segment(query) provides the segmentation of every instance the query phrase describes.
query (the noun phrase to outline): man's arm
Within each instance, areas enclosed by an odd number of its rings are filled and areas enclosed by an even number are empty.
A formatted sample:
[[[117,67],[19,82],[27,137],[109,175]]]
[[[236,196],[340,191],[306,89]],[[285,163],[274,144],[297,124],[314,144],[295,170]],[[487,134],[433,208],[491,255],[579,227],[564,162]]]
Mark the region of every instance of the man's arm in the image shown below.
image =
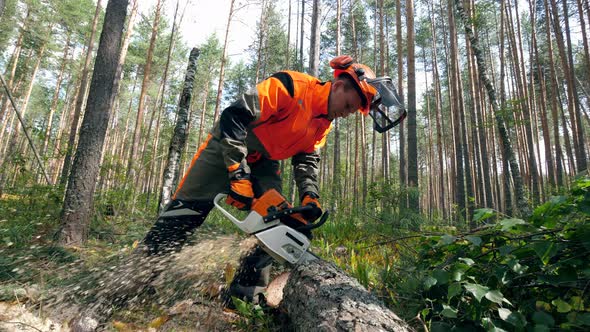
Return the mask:
[[[298,187],[300,200],[307,193],[312,193],[319,196],[319,188],[318,184],[319,166],[320,159],[319,150],[316,149],[313,153],[301,153],[292,157],[292,162],[295,180]]]

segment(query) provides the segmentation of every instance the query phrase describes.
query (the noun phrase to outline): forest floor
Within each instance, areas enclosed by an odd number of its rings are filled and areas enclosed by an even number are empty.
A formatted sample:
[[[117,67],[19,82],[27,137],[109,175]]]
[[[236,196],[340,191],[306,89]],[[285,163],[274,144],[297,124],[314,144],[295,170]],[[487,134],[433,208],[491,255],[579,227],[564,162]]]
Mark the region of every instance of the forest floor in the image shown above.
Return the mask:
[[[31,275],[30,282],[21,282],[24,278],[15,279],[14,283],[0,282],[0,318],[0,331],[70,331],[75,318],[86,311],[102,298],[127,287],[134,282],[142,284],[137,288],[129,288],[128,292],[136,294],[123,307],[103,306],[109,314],[103,314],[99,330],[116,331],[252,331],[253,317],[248,317],[255,306],[241,306],[242,312],[225,308],[222,299],[224,290],[232,279],[241,256],[256,244],[253,238],[240,239],[238,235],[220,234],[212,231],[212,227],[204,227],[193,238],[192,244],[163,263],[157,263],[160,272],[155,278],[153,273],[147,282],[141,278],[142,273],[154,266],[146,266],[145,262],[133,260],[133,252],[138,243],[118,250],[115,257],[105,258],[108,250],[97,243],[82,248],[67,248],[76,251],[76,260],[65,264],[64,253],[60,251],[50,253],[45,249],[43,255],[39,254],[40,249],[23,257],[13,259],[16,273]],[[275,330],[267,317],[263,319],[259,330]],[[55,258],[62,254],[62,262]]]

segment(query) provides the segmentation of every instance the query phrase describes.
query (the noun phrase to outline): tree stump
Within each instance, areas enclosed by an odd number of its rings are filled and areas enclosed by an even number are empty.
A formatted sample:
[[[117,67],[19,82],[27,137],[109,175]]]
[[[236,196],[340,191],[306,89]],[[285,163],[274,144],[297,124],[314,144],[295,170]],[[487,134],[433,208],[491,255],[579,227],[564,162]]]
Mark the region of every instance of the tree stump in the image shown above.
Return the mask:
[[[317,260],[294,267],[283,291],[283,299],[280,306],[288,315],[291,327],[296,331],[413,331],[406,323],[390,310],[374,295],[369,292],[355,279],[349,276],[332,263],[321,260]]]

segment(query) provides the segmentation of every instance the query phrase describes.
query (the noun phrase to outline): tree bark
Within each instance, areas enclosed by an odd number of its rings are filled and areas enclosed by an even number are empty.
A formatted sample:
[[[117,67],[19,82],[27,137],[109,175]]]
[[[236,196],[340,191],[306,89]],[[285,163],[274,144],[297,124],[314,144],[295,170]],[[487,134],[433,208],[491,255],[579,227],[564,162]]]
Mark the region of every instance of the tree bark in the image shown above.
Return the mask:
[[[109,0],[106,10],[105,18],[98,48],[94,72],[92,77],[87,105],[80,133],[79,143],[69,179],[62,211],[62,222],[59,237],[59,243],[66,245],[80,245],[87,240],[94,202],[94,190],[99,171],[101,155],[108,122],[111,105],[117,66],[120,54],[120,47],[127,9],[128,0]]]
[[[143,123],[143,117],[144,113],[146,96],[148,88],[152,62],[157,36],[162,4],[162,0],[158,0],[156,7],[156,11],[150,39],[150,44],[148,48],[146,62],[144,67],[142,84],[138,104],[138,109],[130,154],[127,165],[126,180],[129,181],[135,174],[135,162],[137,158],[138,148],[140,144],[141,130]]]
[[[222,92],[224,80],[226,59],[228,39],[229,31],[232,18],[235,12],[234,8],[235,0],[231,0],[230,9],[229,11],[225,34],[223,51],[222,52],[219,79],[217,92],[215,109],[214,116],[214,123],[218,119],[220,111]]]
[[[87,85],[88,69],[91,63],[97,24],[100,16],[100,2],[98,0],[91,32],[87,47],[87,51],[81,77],[81,81],[76,101],[74,113],[71,124],[68,143],[60,180],[60,185],[65,185],[69,176],[71,164],[71,160],[77,135],[78,123],[86,94]]]
[[[177,182],[181,157],[188,135],[187,128],[189,121],[189,107],[191,102],[195,75],[199,50],[200,49],[194,48],[191,51],[183,88],[179,103],[177,120],[170,145],[166,164],[163,176],[163,183],[159,206],[161,211],[171,199],[171,194]]]
[[[45,157],[47,150],[51,135],[53,119],[58,103],[61,90],[61,86],[63,77],[68,60],[69,51],[70,47],[70,35],[68,32],[64,46],[63,55],[61,66],[58,76],[56,80],[56,85],[54,94],[50,108],[46,126],[45,131],[45,135],[42,149],[40,155]]]
[[[321,9],[321,5],[320,0],[313,0],[312,19],[311,25],[310,46],[310,57],[309,61],[310,65],[309,70],[310,75],[315,76],[315,77],[319,76],[319,68],[320,46],[320,29],[321,25],[320,21]]]
[[[520,173],[509,136],[505,126],[504,121],[499,113],[499,109],[495,89],[493,84],[487,75],[487,67],[480,48],[478,40],[475,36],[472,28],[469,23],[471,20],[465,13],[461,0],[456,0],[455,3],[457,11],[462,20],[466,33],[469,37],[473,52],[476,57],[480,77],[486,88],[496,120],[498,128],[502,141],[503,156],[508,160],[514,183],[518,212],[519,216],[528,216],[530,213],[530,208],[526,199],[523,182]]]
[[[407,127],[408,173],[408,185],[410,189],[414,189],[409,194],[408,200],[410,210],[418,213],[420,209],[418,191],[418,156],[416,112],[416,77],[414,41],[414,0],[406,0],[407,39],[408,64],[407,71],[408,78],[407,82],[408,86],[407,91],[407,112],[408,110]]]
[[[404,99],[403,80],[403,56],[400,55],[403,53],[402,30],[402,9],[401,0],[396,0],[396,33],[397,57],[398,81],[399,95],[403,103]],[[405,152],[406,148],[405,124],[403,121],[399,126],[399,165],[400,187],[404,188],[407,184],[407,175],[406,156]]]
[[[372,294],[365,289],[357,280],[347,275],[333,264],[322,260],[318,260],[295,267],[291,272],[283,291],[284,295],[280,307],[286,311],[290,319],[290,324],[295,331],[413,331],[409,326]]]

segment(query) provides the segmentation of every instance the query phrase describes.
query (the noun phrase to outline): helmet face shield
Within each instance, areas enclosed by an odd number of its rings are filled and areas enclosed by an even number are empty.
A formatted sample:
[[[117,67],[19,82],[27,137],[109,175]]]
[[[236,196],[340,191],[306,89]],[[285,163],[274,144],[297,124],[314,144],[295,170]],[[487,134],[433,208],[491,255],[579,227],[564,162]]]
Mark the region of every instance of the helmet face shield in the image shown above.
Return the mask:
[[[389,77],[380,77],[373,79],[367,79],[367,83],[373,86],[377,92],[373,100],[381,99],[381,103],[383,106],[390,107],[404,108],[402,103],[391,78]]]
[[[374,86],[377,93],[373,99],[369,112],[370,115],[374,122],[374,130],[380,133],[382,133],[396,126],[406,117],[407,113],[405,108],[394,86],[391,78],[387,77],[380,77],[366,81],[371,85]],[[391,107],[398,116],[393,115],[396,120],[392,120],[389,115]]]

